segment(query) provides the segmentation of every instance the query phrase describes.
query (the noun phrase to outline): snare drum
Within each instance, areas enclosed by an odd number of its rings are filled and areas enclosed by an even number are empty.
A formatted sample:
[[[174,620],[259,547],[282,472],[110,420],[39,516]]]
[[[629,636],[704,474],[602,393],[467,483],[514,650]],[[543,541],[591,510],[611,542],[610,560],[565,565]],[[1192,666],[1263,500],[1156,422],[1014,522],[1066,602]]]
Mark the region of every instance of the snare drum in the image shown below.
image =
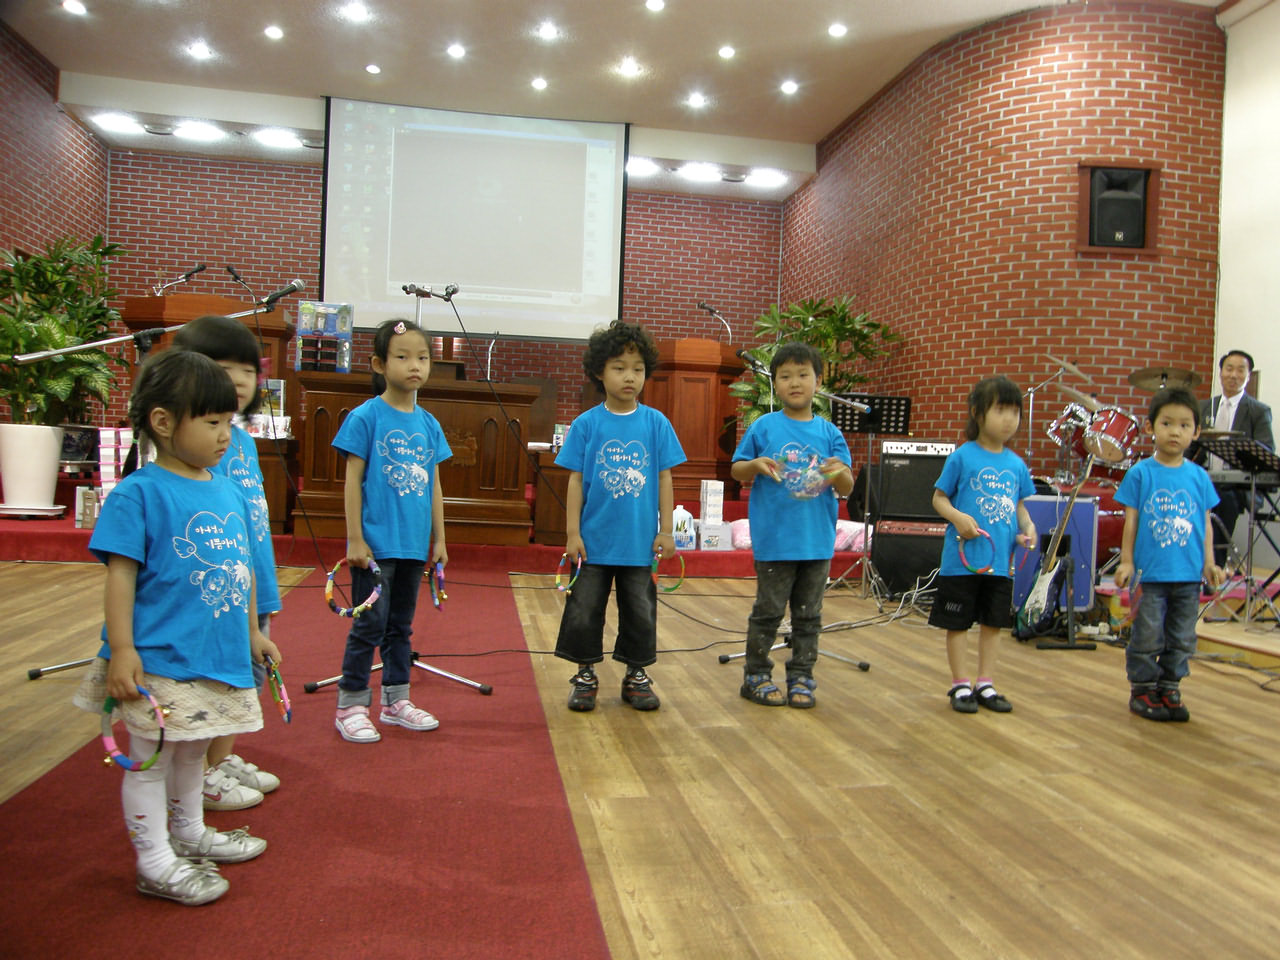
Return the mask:
[[[1092,414],[1092,419],[1083,434],[1083,443],[1086,451],[1107,464],[1122,464],[1126,466],[1133,461],[1136,445],[1140,437],[1140,425],[1137,420],[1115,407],[1103,407]]]
[[[1087,409],[1080,404],[1072,403],[1066,406],[1061,415],[1050,423],[1046,431],[1047,435],[1058,446],[1074,452],[1083,460],[1086,454],[1084,443],[1084,433],[1090,422],[1090,415]]]

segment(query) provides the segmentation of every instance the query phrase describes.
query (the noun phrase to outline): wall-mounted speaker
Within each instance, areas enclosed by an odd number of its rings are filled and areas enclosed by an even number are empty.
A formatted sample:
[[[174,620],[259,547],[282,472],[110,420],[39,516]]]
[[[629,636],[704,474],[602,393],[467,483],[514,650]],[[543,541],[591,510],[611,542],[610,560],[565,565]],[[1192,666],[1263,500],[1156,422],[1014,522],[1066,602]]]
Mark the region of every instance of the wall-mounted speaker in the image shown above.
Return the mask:
[[[1090,189],[1090,222],[1089,245],[1109,247],[1143,247],[1145,242],[1146,203],[1148,171],[1143,169],[1098,167],[1091,170]]]

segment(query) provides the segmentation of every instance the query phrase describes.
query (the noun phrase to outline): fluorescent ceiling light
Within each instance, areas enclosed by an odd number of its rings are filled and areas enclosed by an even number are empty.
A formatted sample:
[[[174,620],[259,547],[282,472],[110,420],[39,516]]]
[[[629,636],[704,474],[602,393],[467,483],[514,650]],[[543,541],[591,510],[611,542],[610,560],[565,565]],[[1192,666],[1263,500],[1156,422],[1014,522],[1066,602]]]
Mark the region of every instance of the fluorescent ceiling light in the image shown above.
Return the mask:
[[[536,35],[542,39],[548,41],[557,39],[560,35],[560,31],[553,21],[547,20],[539,25],[536,31]]]
[[[370,13],[368,9],[364,4],[357,2],[352,2],[346,4],[339,9],[339,15],[345,19],[355,23],[362,23],[370,20]]]
[[[646,6],[650,11],[658,12],[664,9],[665,5],[665,0],[646,0]]]
[[[828,28],[828,32],[831,37],[836,38],[840,38],[846,35],[849,29],[843,24],[838,22],[834,22]]]
[[[735,48],[727,44],[720,47],[718,51],[719,56],[724,59],[731,59],[736,53]]]
[[[197,40],[187,46],[186,50],[189,55],[198,60],[204,60],[212,58],[214,55],[213,51],[204,40]]]
[[[767,168],[753,169],[747,176],[744,182],[749,186],[763,188],[775,188],[781,186],[787,182],[788,178],[786,174],[779,170]]]
[[[464,57],[466,53],[465,47],[461,44],[455,42],[450,45],[446,51],[451,58],[460,59]]]
[[[781,84],[779,90],[786,95],[794,95],[798,90],[798,84],[793,79],[788,79]]]
[[[373,75],[379,74],[381,72],[381,68],[376,64],[368,64],[365,68],[366,72]]]
[[[83,3],[78,0],[63,0],[61,5],[67,12],[79,16],[87,15],[87,10]]]
[[[284,35],[283,29],[276,25],[270,25],[264,29],[264,34],[269,38],[276,40],[282,39]]]
[[[626,165],[626,171],[630,176],[639,177],[644,177],[651,176],[657,173],[660,169],[657,163],[651,159],[637,156],[629,158]]]
[[[184,121],[177,126],[173,133],[176,137],[203,142],[210,142],[224,138],[227,134],[223,130],[212,124],[201,121]]]
[[[707,99],[705,95],[698,91],[694,91],[688,95],[685,101],[686,105],[692,108],[698,109],[707,105]]]
[[[547,88],[548,84],[547,80],[540,76],[534,78],[531,82],[532,87],[537,90],[544,90]]]
[[[131,134],[140,134],[145,132],[141,124],[133,117],[118,113],[104,113],[93,117],[93,122],[103,130],[114,133]]]
[[[721,169],[714,164],[706,162],[687,162],[676,171],[681,178],[695,182],[714,182],[721,180]]]
[[[623,76],[628,77],[634,77],[638,76],[643,72],[643,68],[639,64],[634,56],[625,56],[616,67],[616,71]]]
[[[261,144],[268,147],[282,149],[292,149],[301,147],[302,143],[292,131],[278,128],[266,128],[254,132],[253,137]]]

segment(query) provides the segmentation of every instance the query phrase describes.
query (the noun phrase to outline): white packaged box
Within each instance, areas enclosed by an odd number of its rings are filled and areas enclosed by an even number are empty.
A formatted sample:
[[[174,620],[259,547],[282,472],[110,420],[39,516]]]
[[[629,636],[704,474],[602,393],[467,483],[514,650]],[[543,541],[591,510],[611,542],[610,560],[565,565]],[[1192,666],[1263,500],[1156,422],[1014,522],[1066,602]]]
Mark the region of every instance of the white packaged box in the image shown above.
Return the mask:
[[[723,523],[711,524],[703,520],[699,527],[699,550],[723,550],[727,551],[733,549],[730,525]]]
[[[700,485],[700,518],[703,522],[717,525],[723,523],[724,486],[723,481],[715,480],[701,480]]]

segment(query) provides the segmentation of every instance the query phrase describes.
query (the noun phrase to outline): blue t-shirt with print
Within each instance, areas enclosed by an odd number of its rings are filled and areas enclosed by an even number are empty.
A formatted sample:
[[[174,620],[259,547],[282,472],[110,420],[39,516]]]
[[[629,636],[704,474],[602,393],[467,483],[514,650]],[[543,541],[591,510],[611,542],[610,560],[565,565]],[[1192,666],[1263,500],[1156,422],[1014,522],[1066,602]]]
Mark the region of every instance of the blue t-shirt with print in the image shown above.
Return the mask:
[[[794,420],[783,411],[774,411],[755,420],[747,430],[733,454],[733,461],[749,461],[765,455],[780,464],[781,483],[761,473],[753,479],[748,507],[753,556],[760,561],[799,561],[825,559],[833,557],[839,500],[819,470],[823,462],[832,456],[849,466],[852,458],[842,433],[826,419],[816,416],[806,421]]]
[[[975,441],[968,441],[947,456],[935,487],[948,497],[953,507],[973,517],[979,526],[990,535],[991,543],[980,537],[965,543],[965,553],[971,564],[978,567],[990,565],[989,575],[1010,578],[1010,566],[1018,533],[1017,504],[1034,493],[1034,485],[1028,468],[1020,457],[1007,448],[997,453],[986,450]],[[944,538],[940,576],[965,576],[973,573],[961,561],[956,529],[949,522]]]
[[[262,614],[281,611],[281,604],[264,482],[254,438],[238,425],[233,425],[230,444],[221,461],[213,470],[224,474],[239,486],[249,505],[250,515],[249,529],[253,543],[254,569],[256,580],[257,613]]]
[[[558,466],[582,474],[583,500],[580,519],[580,529],[588,563],[619,566],[648,566],[652,560],[653,541],[659,530],[659,473],[684,462],[686,458],[671,423],[662,413],[642,404],[628,414],[614,414],[602,403],[580,414],[573,422],[555,462]]]
[[[1206,512],[1220,501],[1205,469],[1185,459],[1176,467],[1165,466],[1151,457],[1140,461],[1127,471],[1114,496],[1118,503],[1136,510],[1138,514],[1134,546],[1134,569],[1141,572],[1140,582],[1199,582],[1203,577]]]
[[[248,617],[253,563],[248,504],[235,483],[215,471],[204,481],[181,477],[152,462],[126,477],[106,496],[88,548],[104,563],[114,554],[139,562],[133,616],[133,640],[145,672],[182,681],[207,678],[241,688],[253,687]],[[105,624],[99,656],[111,658]]]
[[[343,454],[357,456],[366,462],[362,483],[362,533],[375,558],[429,561],[431,537],[431,510],[436,466],[451,456],[451,450],[437,420],[419,405],[409,412],[397,410],[379,396],[364,402],[347,416],[331,444]]]

